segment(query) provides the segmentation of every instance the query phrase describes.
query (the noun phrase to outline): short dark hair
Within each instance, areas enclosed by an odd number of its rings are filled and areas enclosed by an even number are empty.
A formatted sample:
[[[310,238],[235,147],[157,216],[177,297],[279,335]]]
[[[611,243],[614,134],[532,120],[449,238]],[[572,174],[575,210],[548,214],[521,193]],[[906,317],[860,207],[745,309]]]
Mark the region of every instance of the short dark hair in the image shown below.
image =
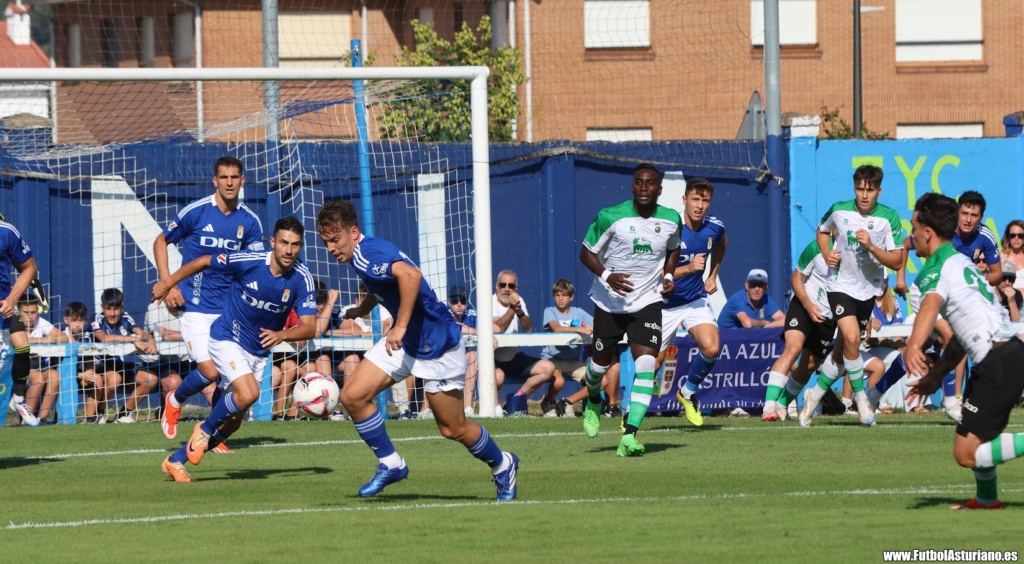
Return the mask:
[[[40,305],[40,301],[38,297],[31,291],[27,291],[20,297],[17,303],[17,306],[28,305]]]
[[[658,177],[659,183],[663,180],[663,173],[652,164],[650,163],[641,163],[636,166],[633,170],[633,175],[642,170],[650,170],[656,173]]]
[[[279,231],[283,230],[292,232],[300,236],[300,238],[304,236],[304,228],[301,222],[293,216],[287,216],[276,221],[274,228],[274,235],[276,236]]]
[[[917,222],[930,228],[943,240],[951,240],[957,227],[959,211],[959,206],[956,201],[947,196],[932,192],[929,192],[917,200],[914,210],[917,215]]]
[[[232,156],[221,156],[215,163],[213,168],[214,176],[216,178],[219,168],[223,166],[228,167],[237,167],[239,171],[244,177],[244,168],[242,162],[238,159]]]
[[[684,195],[695,191],[702,194],[706,194],[709,198],[713,196],[714,188],[713,184],[708,180],[704,178],[695,177],[687,180]]]
[[[329,294],[328,290],[325,288],[318,288],[315,292],[315,297],[316,305],[325,305],[327,302]]]
[[[65,317],[73,319],[81,319],[86,320],[88,317],[88,311],[86,306],[81,302],[75,301],[68,304],[65,309]]]
[[[883,172],[881,168],[877,166],[868,164],[865,164],[858,167],[853,174],[853,179],[855,184],[865,181],[871,186],[880,188],[883,180]]]
[[[964,192],[959,196],[958,201],[959,206],[975,206],[979,207],[980,213],[983,217],[986,209],[986,201],[983,195],[976,191],[970,190]]]
[[[351,201],[343,199],[338,199],[326,201],[317,214],[316,223],[317,232],[323,232],[325,229],[329,230],[357,226],[357,216],[355,207]]]
[[[104,306],[110,306],[114,305],[118,306],[123,305],[124,295],[120,289],[114,288],[108,288],[102,291],[100,302]]]

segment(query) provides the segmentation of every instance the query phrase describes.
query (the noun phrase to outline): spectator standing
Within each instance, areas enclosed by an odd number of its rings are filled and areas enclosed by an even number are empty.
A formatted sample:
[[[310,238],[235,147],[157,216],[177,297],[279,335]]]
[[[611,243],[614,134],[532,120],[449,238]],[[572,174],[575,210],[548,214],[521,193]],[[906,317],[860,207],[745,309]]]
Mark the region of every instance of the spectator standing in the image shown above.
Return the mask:
[[[1024,220],[1016,219],[1009,222],[1005,228],[1001,245],[1001,251],[1000,256],[1003,262],[1011,262],[1014,266],[1016,270],[1017,278],[1014,284],[1014,288],[1024,288]]]

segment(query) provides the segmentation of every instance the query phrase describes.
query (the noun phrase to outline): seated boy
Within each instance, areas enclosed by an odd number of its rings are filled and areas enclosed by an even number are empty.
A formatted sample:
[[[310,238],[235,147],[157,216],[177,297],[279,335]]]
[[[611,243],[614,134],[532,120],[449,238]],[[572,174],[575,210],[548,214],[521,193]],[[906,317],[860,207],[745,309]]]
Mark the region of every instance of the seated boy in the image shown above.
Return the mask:
[[[106,417],[98,415],[106,410],[106,394],[107,388],[102,373],[96,373],[95,358],[90,350],[85,347],[79,347],[78,352],[79,359],[77,368],[79,384],[85,398],[84,424],[107,423]],[[81,302],[76,301],[68,304],[65,310],[63,332],[71,343],[92,343],[93,339],[86,306]]]
[[[101,294],[102,313],[97,315],[92,325],[92,332],[96,341],[109,344],[120,343],[133,343],[140,354],[157,355],[156,341],[148,332],[137,326],[131,316],[124,312],[122,291],[116,288],[107,288]],[[133,414],[140,399],[157,389],[158,375],[143,369],[136,372],[135,386],[131,394],[126,397],[124,405],[117,413],[115,423],[134,423],[136,420]],[[135,369],[134,365],[125,363],[123,357],[115,354],[102,356],[96,359],[96,372],[102,372],[107,400],[114,400],[116,387],[121,384],[127,371]]]
[[[49,421],[56,400],[59,388],[59,374],[50,364],[50,358],[32,354],[30,358],[30,369],[25,402],[41,421]],[[18,302],[19,314],[27,332],[30,344],[48,344],[67,342],[67,337],[47,320],[40,317],[40,303],[37,297],[28,291]]]

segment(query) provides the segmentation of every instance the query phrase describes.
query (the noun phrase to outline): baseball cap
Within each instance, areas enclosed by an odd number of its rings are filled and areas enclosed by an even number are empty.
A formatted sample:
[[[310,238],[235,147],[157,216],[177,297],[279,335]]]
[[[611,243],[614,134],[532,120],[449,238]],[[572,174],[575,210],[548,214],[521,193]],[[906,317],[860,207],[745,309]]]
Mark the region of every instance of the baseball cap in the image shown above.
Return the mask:
[[[751,283],[758,283],[768,285],[768,276],[765,270],[761,269],[753,269],[747,274],[746,282]]]
[[[1001,266],[1002,270],[1002,276],[1007,278],[1016,279],[1017,274],[1017,270],[1015,264],[1010,261],[1003,261]]]
[[[454,286],[449,293],[449,301],[453,300],[457,298],[462,298],[464,301],[467,297],[467,292],[465,288],[461,286]]]

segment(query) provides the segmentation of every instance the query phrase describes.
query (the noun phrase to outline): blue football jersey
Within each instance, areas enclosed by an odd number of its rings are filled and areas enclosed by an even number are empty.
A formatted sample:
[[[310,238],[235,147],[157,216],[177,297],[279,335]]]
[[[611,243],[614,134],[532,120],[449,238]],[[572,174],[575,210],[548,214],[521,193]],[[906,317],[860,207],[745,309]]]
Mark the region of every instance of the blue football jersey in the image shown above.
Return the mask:
[[[698,229],[692,230],[683,222],[680,240],[680,253],[678,266],[685,266],[690,264],[695,256],[699,254],[707,255],[705,265],[709,264],[711,250],[724,238],[726,231],[723,223],[714,216],[705,216],[703,223]],[[672,308],[687,304],[707,295],[703,278],[704,271],[698,271],[674,280],[675,289],[665,302],[664,307]]]
[[[316,315],[315,285],[312,275],[304,264],[297,262],[283,275],[275,276],[269,271],[273,253],[269,252],[238,252],[217,255],[211,259],[211,270],[224,274],[230,282],[226,295],[226,302],[221,309],[222,313],[211,327],[211,339],[223,341],[234,341],[251,354],[264,357],[270,353],[261,346],[261,329],[283,330],[289,313],[294,308],[299,317]]]
[[[217,207],[216,198],[212,195],[196,201],[180,210],[176,217],[164,231],[165,240],[172,245],[180,242],[183,264],[202,256],[222,254],[226,251],[264,251],[262,223],[252,210],[240,203],[236,210],[226,215]],[[207,270],[179,283],[185,302],[182,310],[206,313],[221,313],[226,299],[226,292],[231,279],[223,273],[213,270]]]
[[[133,334],[137,325],[129,314],[123,312],[120,321],[113,325],[109,324],[102,313],[97,313],[94,320],[91,325],[90,330],[94,334],[101,331],[109,335],[129,336]]]
[[[967,256],[975,263],[979,257],[984,256],[986,265],[999,264],[1001,260],[996,242],[996,237],[988,227],[984,225],[979,225],[977,229],[972,234],[963,239],[956,230],[954,233],[952,243],[955,249],[959,252]]]
[[[27,243],[23,241],[19,232],[13,225],[4,221],[0,221],[0,299],[6,298],[12,289],[12,282],[8,274],[14,266],[23,265],[28,259],[32,258],[32,253]]]
[[[461,329],[446,303],[440,300],[423,278],[409,324],[403,339],[403,351],[417,359],[434,359],[443,356],[445,352],[457,345],[460,339]],[[392,243],[381,239],[364,236],[355,247],[351,263],[371,294],[397,319],[400,302],[399,286],[392,273],[392,264],[401,261],[415,268],[414,263]]]

